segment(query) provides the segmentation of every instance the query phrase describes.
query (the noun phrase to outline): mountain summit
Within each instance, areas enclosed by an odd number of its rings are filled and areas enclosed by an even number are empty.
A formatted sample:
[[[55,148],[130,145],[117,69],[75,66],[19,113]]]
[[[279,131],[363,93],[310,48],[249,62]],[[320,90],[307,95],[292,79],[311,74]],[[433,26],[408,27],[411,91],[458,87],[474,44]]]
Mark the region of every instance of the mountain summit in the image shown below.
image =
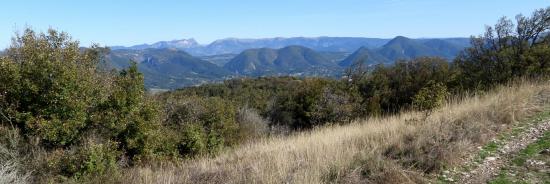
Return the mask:
[[[183,50],[195,48],[202,46],[194,39],[192,38],[189,39],[184,39],[168,41],[162,41],[156,42],[152,44],[143,44],[131,46],[130,47],[116,46],[110,47],[114,50],[127,49],[135,50],[150,49],[159,49],[170,48]]]

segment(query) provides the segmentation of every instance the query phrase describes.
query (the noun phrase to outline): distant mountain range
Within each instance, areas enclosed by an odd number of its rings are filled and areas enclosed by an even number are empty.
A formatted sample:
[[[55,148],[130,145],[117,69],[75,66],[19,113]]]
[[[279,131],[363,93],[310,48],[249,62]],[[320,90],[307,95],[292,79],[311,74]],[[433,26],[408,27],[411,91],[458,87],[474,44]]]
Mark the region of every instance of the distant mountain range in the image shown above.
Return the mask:
[[[224,68],[238,75],[256,76],[271,75],[306,75],[310,76],[315,75],[331,75],[338,67],[335,63],[324,57],[319,53],[309,48],[301,46],[289,46],[279,49],[262,48],[258,49],[249,49],[244,51],[240,54],[224,65]]]
[[[157,49],[172,48],[185,51],[195,56],[205,56],[225,54],[238,54],[244,50],[258,48],[268,48],[277,49],[293,45],[298,45],[310,48],[316,51],[339,52],[353,52],[361,47],[365,47],[370,49],[379,48],[393,39],[379,38],[345,37],[296,37],[286,38],[278,37],[276,38],[248,39],[230,38],[217,40],[207,45],[200,45],[193,39],[187,39],[168,41],[162,41],[151,44],[144,44],[127,47],[121,46],[116,46],[110,47],[114,50],[125,49],[137,50],[151,48]],[[439,39],[455,44],[459,47],[464,47],[469,45],[469,38],[443,38]],[[421,42],[434,39],[413,39]]]
[[[136,45],[128,47],[120,46],[112,46],[111,49],[116,50],[131,50],[152,49],[162,49],[169,48],[185,50],[186,49],[190,49],[194,48],[201,47],[201,45],[193,39],[183,39],[179,40],[165,41],[161,41],[151,44],[144,44]]]
[[[451,60],[462,50],[469,46],[469,38],[413,39],[401,36],[392,39],[362,38],[328,37],[310,38],[238,39],[229,39],[219,40],[205,46],[198,44],[194,39],[159,42],[149,45],[145,44],[129,47],[112,47],[111,53],[107,56],[109,67],[118,69],[127,67],[130,60],[136,61],[140,70],[145,75],[145,84],[149,88],[172,89],[218,81],[231,78],[245,76],[279,76],[283,75],[302,76],[320,76],[339,77],[345,68],[356,62],[363,62],[369,66],[380,64],[389,65],[400,59],[409,59],[424,56],[436,56]]]

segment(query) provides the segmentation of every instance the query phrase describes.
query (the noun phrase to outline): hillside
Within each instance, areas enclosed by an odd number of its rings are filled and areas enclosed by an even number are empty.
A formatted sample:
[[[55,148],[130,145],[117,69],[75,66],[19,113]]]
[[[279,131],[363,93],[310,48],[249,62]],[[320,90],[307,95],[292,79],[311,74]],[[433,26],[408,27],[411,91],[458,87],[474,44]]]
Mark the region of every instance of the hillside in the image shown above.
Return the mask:
[[[206,61],[210,62],[219,66],[222,67],[228,62],[236,56],[238,55],[236,54],[222,54],[218,55],[202,56],[197,57],[199,58]]]
[[[420,57],[426,57],[435,56],[444,58],[450,61],[456,57],[460,51],[461,51],[465,48],[465,44],[459,39],[412,39],[402,36],[398,36],[379,48],[370,48],[362,47],[357,50],[339,63],[340,66],[347,67],[356,62],[361,61],[365,62],[366,65],[370,66],[380,64],[389,65],[400,59],[412,59]]]
[[[363,62],[368,66],[370,66],[378,64],[392,64],[392,61],[384,56],[373,50],[363,47],[362,47],[347,57],[343,60],[338,63],[342,67],[348,67],[355,63],[359,62]]]
[[[382,47],[378,52],[382,55],[389,59],[393,61],[399,59],[409,59],[414,58],[420,56],[436,56],[437,52],[433,49],[423,44],[402,36],[398,36],[393,39]]]
[[[192,160],[178,165],[169,164],[158,167],[146,166],[128,170],[123,178],[127,181],[142,183],[151,183],[180,181],[184,183],[246,183],[250,182],[271,183],[400,183],[408,182],[423,183],[438,181],[430,174],[443,172],[444,167],[461,165],[461,158],[471,150],[486,143],[498,134],[512,127],[517,120],[522,120],[544,109],[547,104],[541,103],[550,99],[550,85],[546,83],[535,83],[523,82],[519,85],[503,86],[485,95],[462,99],[456,99],[437,110],[425,121],[420,121],[421,115],[415,112],[407,112],[388,117],[359,120],[352,124],[341,126],[331,126],[286,137],[276,137],[257,141],[223,153],[213,158],[206,157]]]
[[[106,56],[107,62],[110,66],[119,69],[128,67],[131,60],[136,61],[138,65],[139,71],[143,73],[145,80],[145,85],[149,88],[174,89],[186,86],[195,85],[203,83],[218,81],[229,75],[229,72],[222,68],[214,64],[192,56],[185,52],[180,50],[168,49],[147,49],[143,50],[115,50]]]
[[[294,75],[302,73],[308,73],[304,75],[329,74],[334,71],[335,73],[339,70],[338,66],[315,51],[311,49],[301,46],[289,46],[279,49],[271,49],[267,48],[246,50],[225,64],[224,68],[237,74],[257,76],[268,75]]]
[[[454,59],[458,54],[459,52],[465,48],[461,46],[448,41],[437,39],[431,39],[426,41],[422,43],[437,52],[437,56],[446,58],[450,60]]]

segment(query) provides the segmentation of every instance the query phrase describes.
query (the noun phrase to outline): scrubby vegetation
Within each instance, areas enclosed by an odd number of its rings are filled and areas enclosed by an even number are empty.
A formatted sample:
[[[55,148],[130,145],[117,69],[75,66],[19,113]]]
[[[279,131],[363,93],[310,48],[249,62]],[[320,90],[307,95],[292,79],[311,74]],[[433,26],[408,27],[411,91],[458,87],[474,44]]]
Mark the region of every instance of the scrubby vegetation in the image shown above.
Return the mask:
[[[365,67],[361,61],[351,65],[343,79],[280,77],[247,78],[228,80],[221,84],[210,84],[157,94],[150,94],[145,90],[143,77],[135,64],[119,71],[106,71],[103,58],[110,50],[96,45],[83,49],[65,33],[50,30],[46,33],[37,33],[30,29],[14,37],[12,44],[0,58],[0,172],[3,181],[18,183],[32,182],[43,183],[74,182],[125,182],[128,178],[135,182],[172,181],[161,177],[191,182],[255,182],[270,183],[293,182],[426,182],[424,175],[434,173],[455,162],[455,158],[470,146],[484,142],[503,126],[541,109],[545,104],[536,100],[546,97],[549,86],[545,82],[550,74],[550,8],[538,10],[530,17],[518,16],[515,27],[507,18],[500,19],[493,30],[490,26],[482,37],[472,37],[472,47],[465,50],[452,62],[436,57],[425,57],[398,61],[390,66]],[[493,89],[520,78],[536,82]],[[425,112],[420,119],[413,109]],[[364,118],[370,118],[362,123],[353,121]]]
[[[443,170],[462,163],[461,159],[468,151],[475,150],[477,146],[489,142],[496,133],[506,130],[514,123],[543,110],[550,97],[550,87],[547,82],[535,83],[521,81],[516,84],[502,86],[481,95],[465,98],[454,98],[423,121],[424,113],[412,112],[404,112],[393,116],[363,119],[358,120],[346,125],[325,127],[285,137],[275,137],[261,140],[255,143],[243,145],[236,149],[227,151],[213,158],[203,157],[176,164],[149,165],[125,170],[126,174],[122,176],[123,180],[138,183],[345,183],[427,183],[435,179],[429,177]]]

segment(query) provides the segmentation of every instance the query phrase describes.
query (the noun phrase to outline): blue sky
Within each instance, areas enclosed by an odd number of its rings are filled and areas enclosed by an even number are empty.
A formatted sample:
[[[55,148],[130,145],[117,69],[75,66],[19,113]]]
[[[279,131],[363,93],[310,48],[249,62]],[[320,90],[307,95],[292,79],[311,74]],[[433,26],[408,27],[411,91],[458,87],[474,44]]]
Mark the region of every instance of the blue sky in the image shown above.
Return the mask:
[[[28,26],[43,32],[50,27],[69,32],[76,39],[80,40],[84,47],[92,43],[99,43],[103,45],[130,45],[185,38],[194,38],[199,42],[205,44],[217,39],[231,37],[248,38],[308,36],[342,36],[390,38],[399,35],[410,37],[461,37],[481,34],[485,25],[493,25],[500,16],[512,17],[519,13],[529,14],[535,9],[550,6],[550,0],[396,0],[224,0],[159,0],[155,1],[135,0],[96,0],[92,1],[76,0],[10,0],[0,2],[0,48],[7,47],[14,32]]]

